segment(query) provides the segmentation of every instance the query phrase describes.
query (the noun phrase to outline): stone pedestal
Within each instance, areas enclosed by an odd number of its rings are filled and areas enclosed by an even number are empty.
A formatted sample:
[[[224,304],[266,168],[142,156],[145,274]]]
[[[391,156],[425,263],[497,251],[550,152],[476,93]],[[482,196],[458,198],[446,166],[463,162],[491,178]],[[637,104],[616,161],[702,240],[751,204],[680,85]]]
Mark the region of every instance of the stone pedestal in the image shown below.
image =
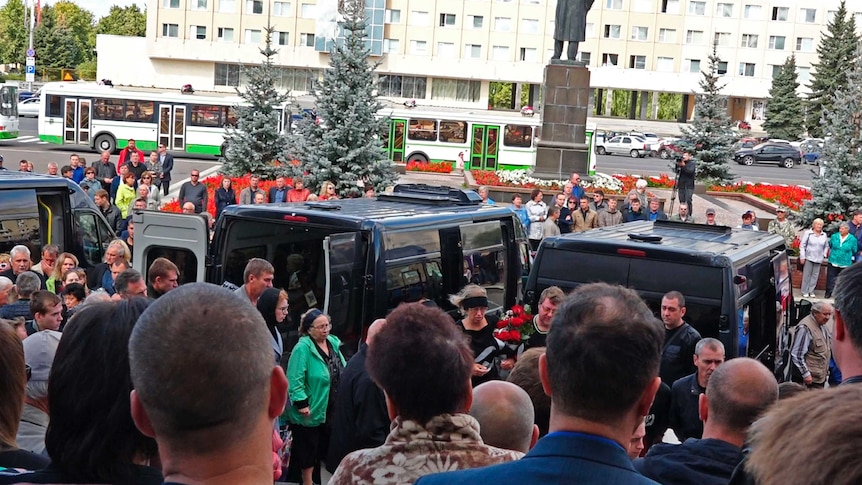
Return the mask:
[[[589,110],[590,72],[585,66],[572,63],[553,63],[545,67],[542,119],[543,121],[541,137],[537,145],[536,163],[531,176],[548,179],[568,179],[573,171],[586,176],[589,170],[588,156],[589,146],[585,143],[587,116]]]

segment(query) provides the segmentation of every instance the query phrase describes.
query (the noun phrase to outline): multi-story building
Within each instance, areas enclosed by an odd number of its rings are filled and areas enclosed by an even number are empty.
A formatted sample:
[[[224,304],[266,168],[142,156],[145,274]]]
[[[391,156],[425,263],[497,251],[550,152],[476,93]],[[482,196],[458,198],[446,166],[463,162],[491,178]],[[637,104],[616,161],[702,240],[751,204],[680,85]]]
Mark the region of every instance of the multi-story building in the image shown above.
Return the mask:
[[[656,118],[662,94],[679,100],[679,118],[691,115],[692,98],[715,42],[733,119],[761,119],[773,76],[791,53],[796,55],[801,92],[805,92],[819,39],[838,7],[837,0],[597,0],[587,18],[587,40],[580,45],[579,59],[590,67],[596,115],[619,111],[619,96],[624,96],[629,117]],[[369,23],[369,46],[379,74],[379,94],[396,102],[411,98],[424,105],[487,108],[491,91],[503,83],[514,86],[512,108],[519,106],[521,93],[536,105],[546,63],[551,55],[556,0],[366,0]],[[149,0],[146,39],[102,36],[97,40],[98,76],[120,84],[174,88],[190,82],[196,89],[228,91],[243,83],[241,64],[258,64],[267,24],[274,28],[273,43],[279,51],[275,61],[284,68],[280,85],[301,96],[328,65],[331,39],[339,34],[335,22],[338,0]],[[862,26],[862,2],[847,2],[852,14]]]

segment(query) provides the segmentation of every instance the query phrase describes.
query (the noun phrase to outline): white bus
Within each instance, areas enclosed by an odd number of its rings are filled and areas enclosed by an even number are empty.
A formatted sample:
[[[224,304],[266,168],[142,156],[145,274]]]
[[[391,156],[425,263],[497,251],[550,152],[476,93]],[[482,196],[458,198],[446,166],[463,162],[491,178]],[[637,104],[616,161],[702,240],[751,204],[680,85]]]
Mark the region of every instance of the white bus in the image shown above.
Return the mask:
[[[86,147],[100,152],[106,150],[113,152],[126,146],[129,139],[134,139],[138,148],[145,152],[155,150],[160,143],[172,151],[219,156],[223,152],[225,127],[236,123],[235,107],[243,102],[238,96],[209,96],[139,89],[119,88],[91,83],[57,82],[46,84],[41,90],[42,112],[38,123],[40,140],[51,143]],[[280,129],[287,123],[285,110],[281,110]]]
[[[13,139],[17,138],[19,134],[19,123],[17,107],[18,103],[18,89],[15,85],[9,84],[0,85],[0,140]]]

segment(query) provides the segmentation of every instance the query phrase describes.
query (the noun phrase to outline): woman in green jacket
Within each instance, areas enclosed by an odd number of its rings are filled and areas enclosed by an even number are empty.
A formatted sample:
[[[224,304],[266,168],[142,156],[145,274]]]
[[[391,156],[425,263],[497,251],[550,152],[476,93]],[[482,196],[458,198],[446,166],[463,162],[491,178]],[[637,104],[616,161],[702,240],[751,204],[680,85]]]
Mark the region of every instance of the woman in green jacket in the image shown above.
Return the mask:
[[[312,470],[326,454],[328,442],[328,416],[332,409],[341,373],[345,365],[345,360],[339,349],[341,340],[330,334],[331,325],[329,316],[316,309],[312,309],[301,316],[300,327],[301,337],[291,353],[288,365],[289,397],[292,404],[287,413],[293,435],[291,450],[291,468],[297,467],[301,469],[303,485],[312,485]]]
[[[849,223],[845,222],[840,225],[838,233],[832,234],[829,243],[829,254],[828,259],[829,265],[827,269],[827,283],[826,287],[825,298],[831,298],[837,276],[846,268],[853,264],[853,259],[858,251],[858,242],[854,235],[850,234]]]

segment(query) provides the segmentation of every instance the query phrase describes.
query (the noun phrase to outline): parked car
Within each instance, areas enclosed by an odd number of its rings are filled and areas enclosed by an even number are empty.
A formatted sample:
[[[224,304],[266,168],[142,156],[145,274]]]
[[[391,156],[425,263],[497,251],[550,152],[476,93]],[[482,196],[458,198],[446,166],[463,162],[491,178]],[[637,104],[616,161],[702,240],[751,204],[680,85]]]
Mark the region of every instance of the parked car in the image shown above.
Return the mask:
[[[758,139],[754,138],[746,137],[747,138],[742,138],[733,145],[734,150],[739,150],[753,147],[761,143]]]
[[[663,159],[669,159],[673,157],[678,154],[681,155],[682,151],[678,146],[682,139],[678,138],[668,138],[663,140],[659,145],[657,152],[658,156]]]
[[[751,148],[746,148],[736,151],[734,155],[734,159],[738,164],[750,166],[756,163],[776,163],[785,168],[792,168],[797,164],[801,163],[801,152],[788,144],[767,142],[757,145]]]
[[[630,135],[621,135],[612,138],[597,145],[596,150],[597,154],[601,155],[610,154],[627,154],[633,158],[642,158],[650,154],[650,146],[644,138]]]
[[[40,98],[36,97],[32,97],[19,102],[17,106],[18,113],[20,117],[34,117],[38,118],[40,111],[41,106],[40,102]]]
[[[24,100],[34,98],[32,97],[37,97],[37,94],[31,91],[18,91],[19,102]]]

